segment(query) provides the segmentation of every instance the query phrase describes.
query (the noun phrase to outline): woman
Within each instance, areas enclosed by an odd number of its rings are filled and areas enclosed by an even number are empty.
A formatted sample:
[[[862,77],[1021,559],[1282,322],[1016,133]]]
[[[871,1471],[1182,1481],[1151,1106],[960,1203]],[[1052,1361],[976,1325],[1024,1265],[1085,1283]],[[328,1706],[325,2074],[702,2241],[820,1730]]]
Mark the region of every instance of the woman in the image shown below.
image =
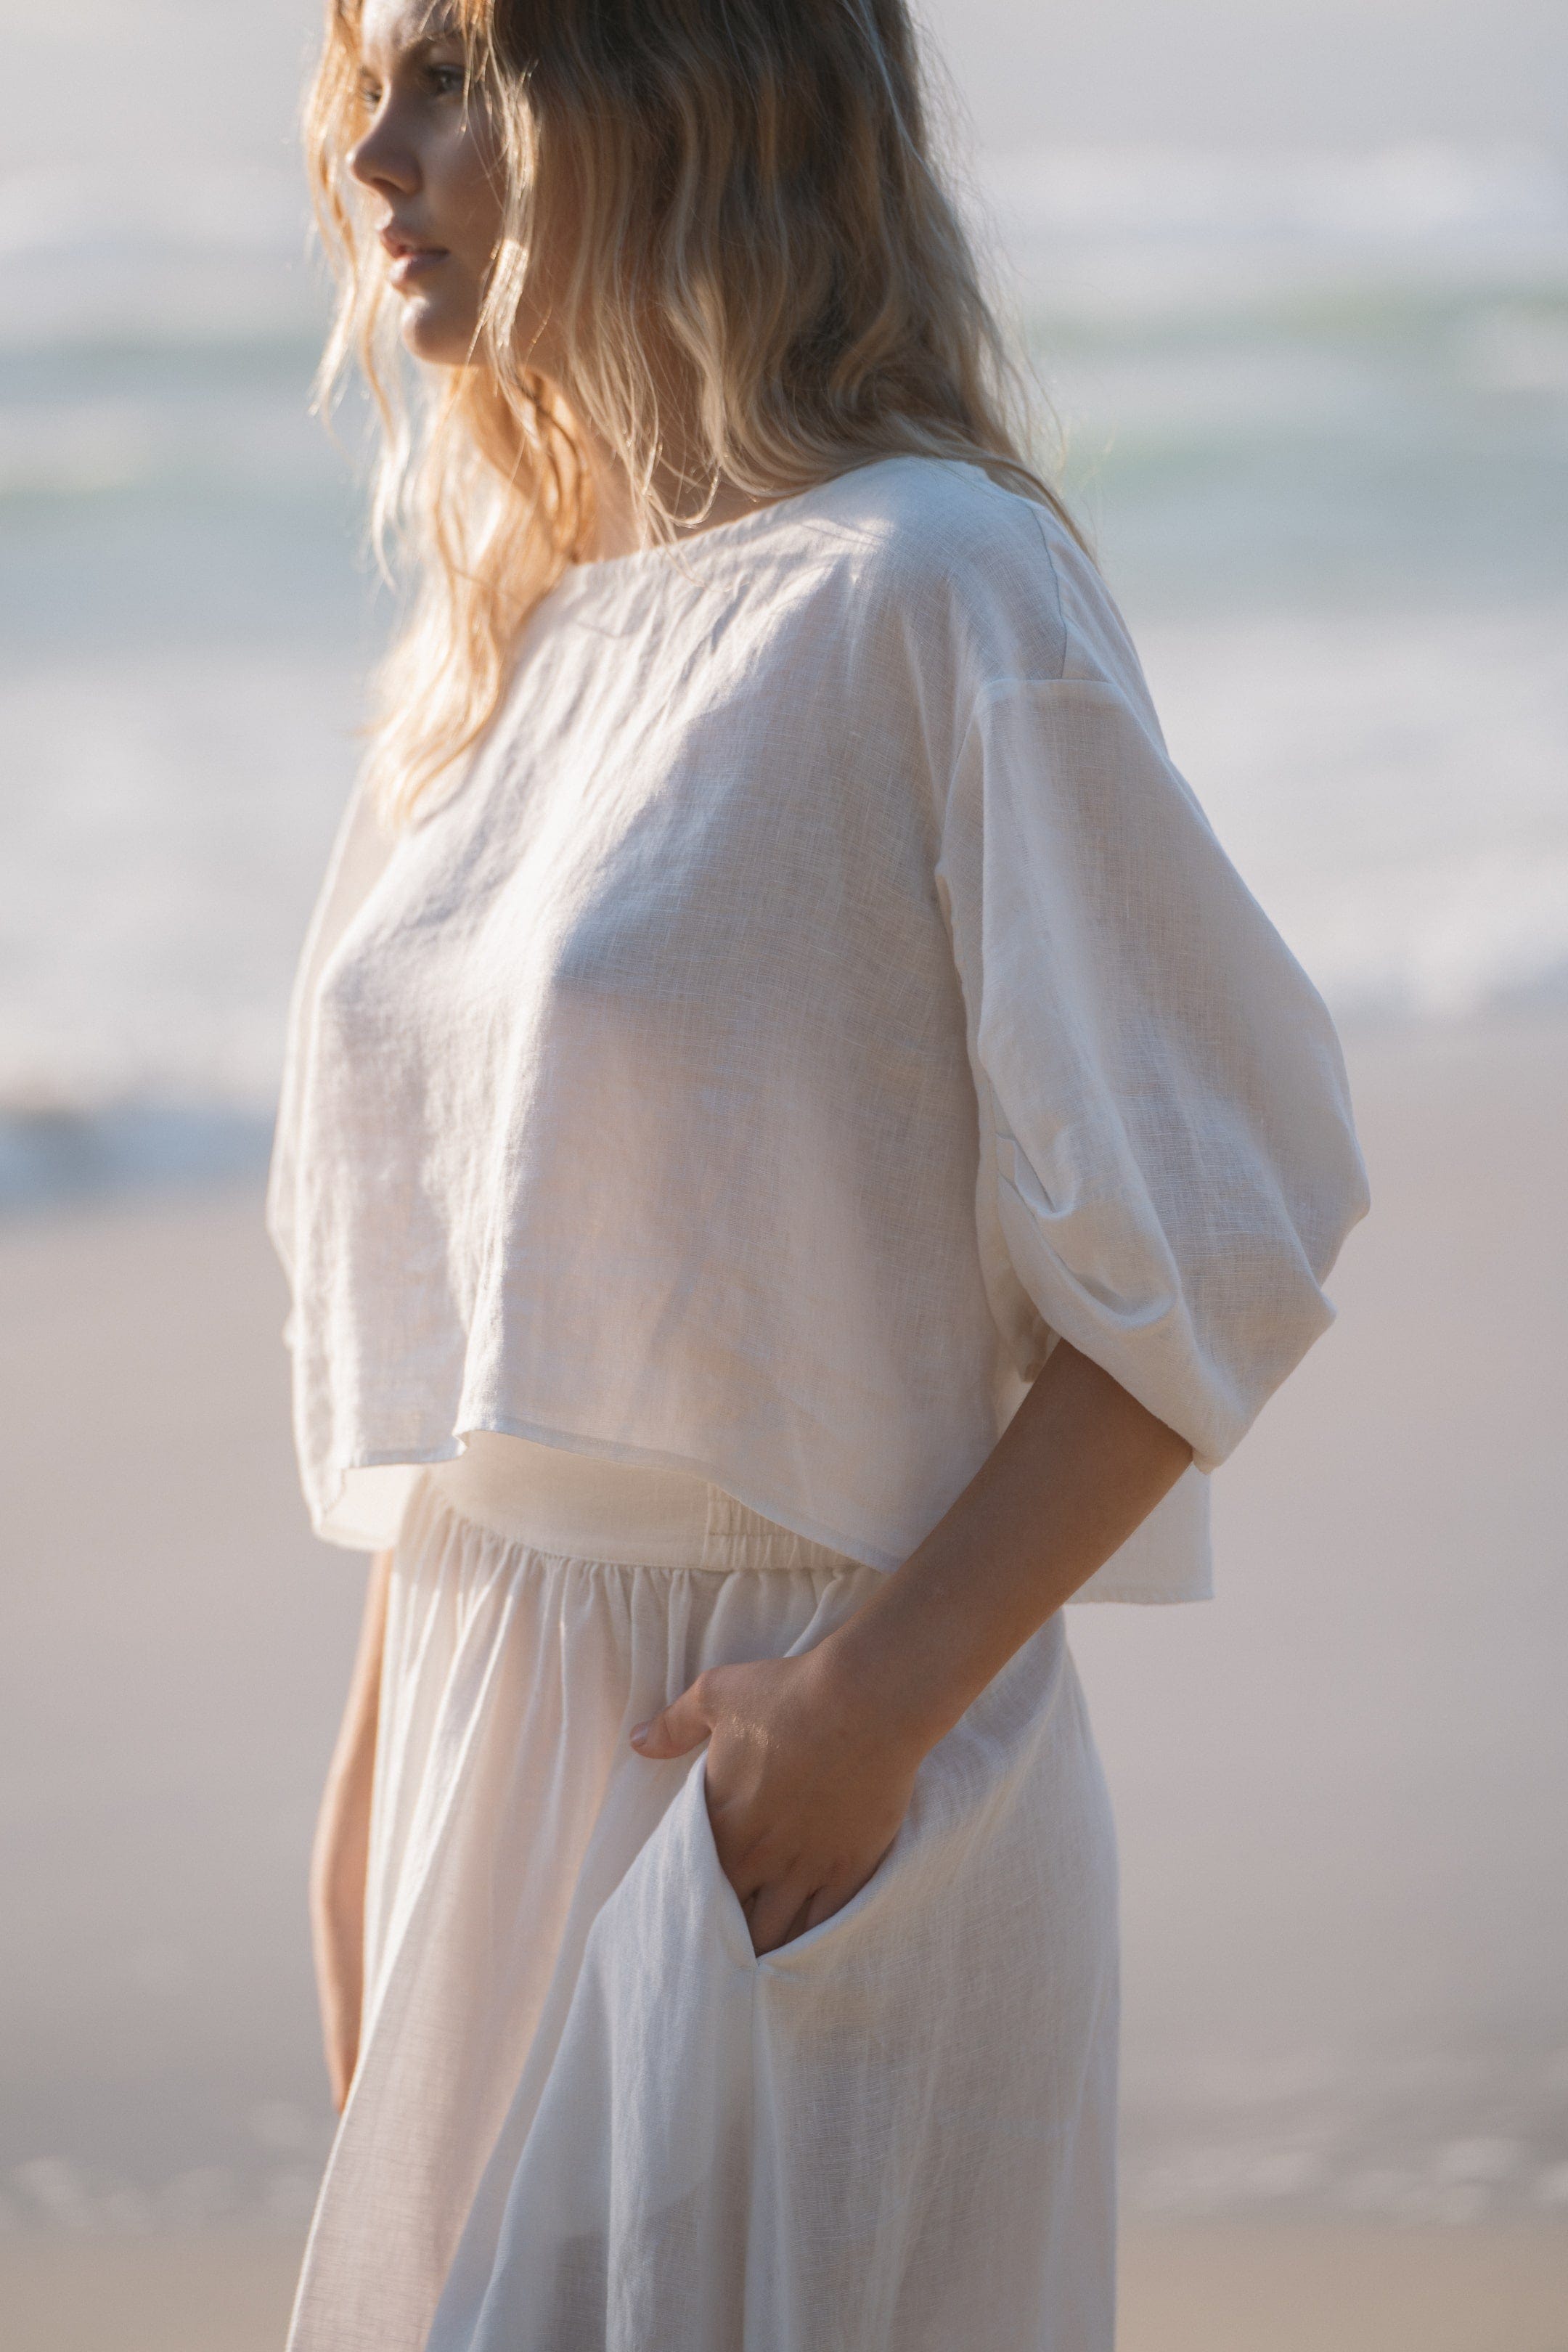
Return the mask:
[[[1192,1599],[1206,1591],[1205,1478],[1330,1318],[1320,1285],[1364,1198],[1332,1030],[1168,763],[1133,655],[1102,584],[1005,418],[996,344],[957,220],[932,172],[901,0],[335,0],[310,115],[320,198],[346,289],[336,346],[368,364],[389,433],[381,511],[413,535],[420,587],[300,974],[270,1214],[292,1281],[298,1443],[317,1527],[381,1556],[317,1848],[316,1928],[330,2065],[343,2111],[296,2307],[294,2352],[1109,2352],[1112,2333],[1116,1951],[1113,1832],[1060,1616],[1068,1598]],[[426,390],[409,424],[385,340],[393,312]]]

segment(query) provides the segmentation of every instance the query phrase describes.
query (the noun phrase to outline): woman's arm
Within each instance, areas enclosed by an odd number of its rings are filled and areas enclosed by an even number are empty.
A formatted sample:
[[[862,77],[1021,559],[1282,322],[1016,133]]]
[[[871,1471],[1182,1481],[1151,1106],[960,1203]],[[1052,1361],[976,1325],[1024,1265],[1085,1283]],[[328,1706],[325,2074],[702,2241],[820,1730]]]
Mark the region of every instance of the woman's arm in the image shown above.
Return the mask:
[[[312,1853],[310,1888],[312,1940],[328,2072],[334,2105],[342,2112],[358,2057],[363,1985],[364,1906],[380,1683],[391,1553],[377,1555],[372,1565],[360,1639],[346,1707],[327,1779]]]
[[[708,1739],[707,1795],[719,1857],[748,1912],[755,1950],[765,1953],[835,1913],[866,1883],[890,1845],[908,1806],[918,1764],[1030,1635],[1121,1547],[1190,1464],[1191,1448],[1093,1363],[1062,1341],[987,1462],[917,1551],[852,1618],[804,1655],[708,1670],[679,1700],[632,1736],[640,1754],[659,1759],[680,1755]]]

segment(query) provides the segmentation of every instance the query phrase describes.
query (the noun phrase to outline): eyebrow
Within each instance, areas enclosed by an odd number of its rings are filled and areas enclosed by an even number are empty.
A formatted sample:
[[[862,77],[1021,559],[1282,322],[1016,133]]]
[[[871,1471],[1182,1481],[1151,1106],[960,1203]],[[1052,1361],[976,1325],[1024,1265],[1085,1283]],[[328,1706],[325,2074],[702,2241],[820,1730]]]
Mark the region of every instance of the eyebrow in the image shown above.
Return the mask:
[[[424,33],[404,47],[395,51],[395,58],[401,62],[418,62],[439,47],[455,43],[461,47],[461,36],[454,29]],[[367,62],[362,52],[362,64]]]

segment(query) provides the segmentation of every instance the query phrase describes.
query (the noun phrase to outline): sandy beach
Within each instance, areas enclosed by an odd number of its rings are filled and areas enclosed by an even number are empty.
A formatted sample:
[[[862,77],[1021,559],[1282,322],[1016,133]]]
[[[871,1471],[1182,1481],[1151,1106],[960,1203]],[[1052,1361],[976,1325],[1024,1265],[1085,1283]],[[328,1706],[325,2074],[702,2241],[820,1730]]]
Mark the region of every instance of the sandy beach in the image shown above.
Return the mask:
[[[1377,1204],[1334,1283],[1342,1318],[1219,1481],[1219,1601],[1187,1612],[1079,1613],[1073,1634],[1119,1805],[1127,1932],[1126,2352],[1568,2352],[1568,1894],[1563,1864],[1568,1727],[1559,1697],[1568,1607],[1558,1483],[1568,1300],[1568,1020],[1523,1017],[1360,1042],[1352,1066]],[[289,1443],[279,1279],[250,1186],[35,1215],[0,1229],[9,1562],[0,1605],[0,1719],[9,1897],[0,1951],[0,2299],[9,2352],[247,2352],[277,2346],[326,2119],[311,2011],[301,1892],[310,1817],[353,1638],[360,1570],[305,1530]]]
[[[1350,2225],[1248,2222],[1130,2230],[1123,2249],[1119,2352],[1562,2352],[1568,2342],[1568,2246],[1563,2232],[1540,2227],[1389,2231]],[[20,2352],[277,2352],[283,2336],[299,2251],[295,2239],[237,2237],[216,2232],[182,2241],[101,2242],[68,2250],[47,2241],[14,2242],[0,2257],[8,2346]]]

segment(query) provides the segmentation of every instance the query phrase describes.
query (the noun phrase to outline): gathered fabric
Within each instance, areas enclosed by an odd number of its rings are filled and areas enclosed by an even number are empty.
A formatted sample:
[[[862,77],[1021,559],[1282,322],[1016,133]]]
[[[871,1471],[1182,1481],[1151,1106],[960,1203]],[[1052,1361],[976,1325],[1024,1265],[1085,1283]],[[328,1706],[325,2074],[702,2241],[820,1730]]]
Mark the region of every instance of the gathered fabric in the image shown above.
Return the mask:
[[[296,2308],[289,2352],[1112,2352],[1117,1973],[1114,1843],[1107,1799],[1059,1615],[1028,1643],[921,1766],[907,1821],[874,1878],[837,1916],[760,1961],[711,1841],[700,1758],[650,1764],[628,1746],[628,1731],[710,1665],[805,1650],[861,1605],[879,1571],[815,1549],[722,1496],[707,1497],[702,1569],[636,1565],[551,1554],[456,1510],[437,1473],[416,1490],[395,1559],[383,1674],[367,1919],[367,1992],[361,2059],[322,2189]],[[480,1447],[482,1476],[520,1475]]]
[[[1166,752],[1132,649],[1099,574],[1048,512],[961,463],[889,458],[680,544],[569,571],[529,623],[506,704],[474,760],[390,843],[363,803],[348,819],[300,971],[270,1194],[270,1225],[291,1277],[296,1425],[304,1486],[321,1533],[373,1549],[392,1543],[419,1467],[456,1457],[466,1434],[488,1432],[700,1477],[804,1538],[879,1570],[903,1560],[985,1460],[1059,1338],[1089,1356],[1194,1447],[1195,1464],[1082,1597],[1173,1601],[1207,1592],[1207,1478],[1331,1317],[1321,1284],[1365,1197],[1336,1040],[1321,1003],[1230,866]]]

